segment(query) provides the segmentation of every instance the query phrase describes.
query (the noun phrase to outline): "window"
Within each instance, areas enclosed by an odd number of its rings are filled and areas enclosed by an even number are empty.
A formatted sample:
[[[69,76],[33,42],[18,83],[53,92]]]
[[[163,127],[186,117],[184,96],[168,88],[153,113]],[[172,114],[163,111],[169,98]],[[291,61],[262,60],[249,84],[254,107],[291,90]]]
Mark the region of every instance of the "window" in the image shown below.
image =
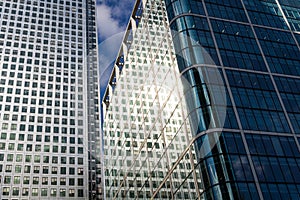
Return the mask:
[[[42,185],[48,185],[48,177],[42,177]]]
[[[25,162],[31,162],[31,155],[26,155],[25,160]]]
[[[60,185],[66,185],[66,178],[60,178]]]
[[[32,196],[38,196],[38,188],[32,188]]]
[[[9,143],[8,148],[10,150],[14,150],[15,144],[13,143]]]
[[[10,191],[10,188],[8,187],[4,187],[3,190],[2,194],[5,195],[9,195]]]
[[[12,165],[6,165],[5,172],[12,172]]]
[[[23,151],[23,146],[25,145],[21,144],[18,144],[17,149],[19,151]]]
[[[52,174],[57,174],[57,167],[52,167]]]
[[[22,166],[20,165],[16,165],[15,168],[15,173],[21,173]]]
[[[57,178],[56,177],[52,177],[51,180],[51,185],[57,185]]]
[[[5,143],[0,143],[0,149],[3,150],[5,149]]]
[[[18,196],[19,194],[19,188],[15,187],[13,189],[13,196]]]
[[[16,136],[16,134],[14,133],[10,133],[10,140],[15,140]]]
[[[23,178],[23,184],[29,184],[30,177],[26,176]]]
[[[22,192],[22,196],[28,196],[29,194],[29,189],[27,188],[23,188]]]
[[[7,161],[9,161],[9,162],[13,161],[13,156],[14,158],[13,154],[8,154],[7,157]]]
[[[44,148],[44,152],[50,152],[50,146],[49,145],[45,145]]]
[[[38,174],[40,170],[40,166],[34,166],[34,173],[37,173]]]
[[[78,175],[83,175],[83,168],[78,168],[78,169],[77,172],[78,170]]]
[[[78,163],[79,165],[83,164],[83,158],[78,158]]]
[[[75,158],[74,157],[70,157],[69,160],[69,164],[75,164]]]
[[[78,197],[84,197],[84,194],[83,189],[78,189]]]
[[[66,195],[66,189],[60,189],[60,197],[65,197]]]
[[[11,182],[11,176],[5,176],[4,180],[4,184],[10,184]]]
[[[42,188],[41,191],[41,196],[47,196],[48,189],[46,188]]]
[[[35,150],[36,152],[40,152],[41,150],[41,145],[35,145]]]
[[[14,184],[20,184],[20,176],[15,176],[14,179]]]
[[[48,166],[44,166],[43,169],[43,174],[48,174],[49,172],[49,167]]]
[[[73,189],[69,189],[69,197],[74,197],[75,195],[75,190]]]
[[[31,183],[35,184],[39,184],[39,177],[33,177],[33,182]]]
[[[23,155],[21,154],[17,154],[16,157],[16,162],[22,162]]]
[[[55,189],[51,189],[50,192],[50,196],[55,197],[57,196],[57,190]]]

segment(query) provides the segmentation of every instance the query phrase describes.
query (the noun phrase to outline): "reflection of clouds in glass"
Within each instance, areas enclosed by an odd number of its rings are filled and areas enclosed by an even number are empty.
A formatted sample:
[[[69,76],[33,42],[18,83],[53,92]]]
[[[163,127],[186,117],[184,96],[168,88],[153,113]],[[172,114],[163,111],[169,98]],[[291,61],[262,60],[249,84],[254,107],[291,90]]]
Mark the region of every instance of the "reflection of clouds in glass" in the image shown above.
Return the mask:
[[[243,158],[246,163],[248,161],[244,159],[246,159],[245,157],[241,157],[241,161],[240,158],[238,156],[234,158],[236,159],[231,162],[233,162],[233,166],[236,178],[239,180],[243,180],[244,178],[243,165],[242,167],[243,160]]]
[[[98,45],[99,53],[99,72],[101,93],[106,89],[112,70],[114,62],[117,57],[121,42],[125,32],[120,32],[116,34],[115,34],[102,42]]]
[[[114,12],[112,8],[106,5],[102,4],[101,5],[97,5],[97,21],[99,38],[102,40],[103,40],[120,32],[124,31],[125,27],[124,25],[122,26],[118,20],[113,18],[112,13]]]
[[[112,10],[111,16],[120,23],[120,24],[125,25],[128,23],[128,20],[132,11],[133,6],[135,2],[136,1],[130,0],[121,0],[123,1],[117,0],[102,0],[97,2],[100,4],[105,4],[105,5],[110,7]]]
[[[128,0],[117,1],[111,0],[107,1],[103,0],[99,1],[97,1],[97,21],[99,37],[101,41],[120,32],[125,30],[132,11],[132,6],[133,8],[134,1]]]

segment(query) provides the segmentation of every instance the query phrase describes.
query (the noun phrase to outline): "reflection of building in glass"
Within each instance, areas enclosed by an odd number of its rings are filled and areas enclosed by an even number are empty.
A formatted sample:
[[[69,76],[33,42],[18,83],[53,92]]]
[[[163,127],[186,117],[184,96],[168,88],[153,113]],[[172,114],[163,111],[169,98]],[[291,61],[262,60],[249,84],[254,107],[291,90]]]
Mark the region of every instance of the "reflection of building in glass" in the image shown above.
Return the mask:
[[[100,164],[98,149],[100,138],[99,123],[97,41],[97,35],[95,19],[95,0],[80,1],[62,0],[21,0],[17,1],[1,0],[0,6],[0,127],[0,199],[101,199],[100,175],[97,171]]]
[[[104,134],[106,162],[106,195],[110,198],[135,197],[171,198],[237,199],[298,199],[300,194],[300,148],[299,144],[300,122],[300,2],[293,0],[282,1],[274,0],[236,0],[228,1],[206,0],[168,0],[164,1],[146,1],[142,15],[134,15],[130,24],[133,28],[138,21],[139,32],[132,31],[126,38],[130,38],[129,43],[125,40],[108,89],[106,99],[106,121]],[[176,75],[172,82],[175,88],[171,94],[178,90],[180,101],[174,96],[169,96],[167,86],[171,82],[160,76],[173,77],[163,70],[162,63],[180,76],[180,82]],[[165,3],[168,20],[155,13],[164,13]],[[160,30],[171,35],[172,40],[168,37],[162,36]],[[158,7],[154,6],[149,9],[150,4],[162,4]],[[168,45],[157,49],[157,44]],[[167,135],[175,138],[169,142]],[[186,196],[186,191],[192,191],[190,196]],[[182,88],[185,102],[180,94]],[[142,11],[136,8],[134,14]],[[143,172],[146,165],[149,172]],[[181,142],[177,147],[176,139]],[[150,37],[155,34],[155,41]],[[166,43],[161,38],[168,39]],[[148,16],[153,16],[149,21]],[[172,149],[175,145],[174,154]]]
[[[195,199],[200,193],[199,174],[194,171],[194,150],[188,148],[191,137],[188,120],[185,120],[186,112],[181,85],[177,84],[179,75],[172,44],[170,40],[171,36],[169,32],[168,25],[164,3],[159,1],[149,1],[145,4],[137,3],[131,20],[129,24],[129,30],[125,38],[111,78],[110,85],[107,89],[104,103],[105,111],[104,139],[106,198],[111,199],[138,199],[155,197],[161,199]]]

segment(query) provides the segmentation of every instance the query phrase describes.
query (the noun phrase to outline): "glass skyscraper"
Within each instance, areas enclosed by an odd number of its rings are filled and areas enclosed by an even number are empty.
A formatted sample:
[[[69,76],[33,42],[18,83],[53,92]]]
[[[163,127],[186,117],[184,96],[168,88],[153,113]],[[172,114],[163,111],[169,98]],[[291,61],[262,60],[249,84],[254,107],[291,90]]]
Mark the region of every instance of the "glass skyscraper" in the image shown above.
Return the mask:
[[[299,135],[300,114],[299,110],[300,100],[300,53],[299,49],[300,11],[300,1],[256,0],[240,0],[220,1],[214,0],[194,1],[177,0],[179,1],[166,1],[167,11],[170,22],[170,27],[174,32],[173,37],[179,68],[183,77],[191,83],[192,87],[186,90],[197,90],[193,93],[195,99],[200,99],[199,103],[193,103],[188,109],[192,123],[198,123],[192,133],[197,139],[194,143],[200,172],[204,189],[202,194],[205,199],[299,199],[300,184]],[[216,91],[218,83],[207,78],[207,69],[216,68],[222,77],[227,99],[226,104],[227,110],[224,124],[219,123],[222,103],[212,97]],[[213,58],[214,64],[203,59],[203,49]],[[203,151],[203,147],[211,149],[211,152]],[[213,90],[206,89],[211,85]],[[196,117],[199,121],[192,120]]]
[[[194,170],[195,162],[195,152],[193,148],[187,150],[191,136],[190,126],[186,117],[186,106],[183,97],[181,84],[176,84],[180,77],[168,24],[164,1],[151,0],[146,2],[137,1],[125,36],[106,91],[103,99],[104,117],[104,128],[103,132],[104,148],[105,193],[106,199],[149,199],[153,197],[161,199],[195,199],[200,193],[200,172]],[[173,171],[170,177],[167,176],[171,170]],[[179,161],[177,159],[183,154]]]
[[[102,199],[100,151],[99,90],[98,86],[97,37],[95,9],[95,0],[1,0],[0,5],[0,199]]]
[[[104,122],[105,185],[106,197],[112,199],[128,198],[133,199],[149,198],[166,199],[299,199],[300,195],[300,49],[300,0],[294,0],[167,0],[137,1],[137,2],[124,40],[103,102],[105,113]]]

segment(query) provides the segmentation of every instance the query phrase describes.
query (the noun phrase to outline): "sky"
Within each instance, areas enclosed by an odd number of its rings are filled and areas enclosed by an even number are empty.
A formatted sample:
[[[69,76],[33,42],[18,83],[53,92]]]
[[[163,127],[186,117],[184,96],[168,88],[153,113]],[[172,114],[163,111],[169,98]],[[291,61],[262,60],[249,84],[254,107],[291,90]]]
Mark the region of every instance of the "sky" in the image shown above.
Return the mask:
[[[97,22],[98,28],[99,50],[99,59],[100,73],[100,77],[101,97],[105,90],[108,80],[110,76],[112,67],[117,55],[120,48],[121,42],[129,20],[133,7],[135,0],[97,0]]]

